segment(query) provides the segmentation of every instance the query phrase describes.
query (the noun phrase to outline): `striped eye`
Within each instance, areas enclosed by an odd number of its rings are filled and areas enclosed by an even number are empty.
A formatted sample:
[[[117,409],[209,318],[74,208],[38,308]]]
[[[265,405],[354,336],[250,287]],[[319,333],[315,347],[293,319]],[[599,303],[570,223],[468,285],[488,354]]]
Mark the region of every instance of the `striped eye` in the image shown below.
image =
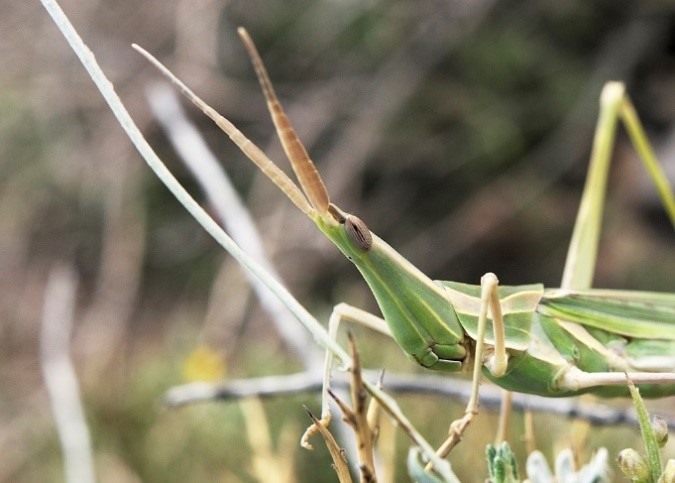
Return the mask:
[[[356,247],[365,252],[369,250],[373,243],[372,236],[369,229],[364,222],[357,217],[352,215],[347,215],[344,223],[346,232],[349,238]]]

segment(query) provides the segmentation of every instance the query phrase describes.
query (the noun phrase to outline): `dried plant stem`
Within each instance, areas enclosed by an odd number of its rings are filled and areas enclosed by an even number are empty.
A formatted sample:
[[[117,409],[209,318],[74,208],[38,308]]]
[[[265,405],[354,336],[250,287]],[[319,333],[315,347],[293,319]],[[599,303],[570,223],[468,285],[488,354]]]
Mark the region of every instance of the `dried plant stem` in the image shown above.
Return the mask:
[[[193,383],[172,387],[166,394],[165,403],[170,406],[179,406],[217,400],[234,400],[247,397],[261,397],[266,398],[281,397],[294,394],[320,391],[322,387],[322,376],[313,372],[301,372],[292,374],[255,378],[237,379],[216,383]],[[638,421],[634,409],[614,407],[577,398],[566,398],[554,399],[518,393],[512,393],[513,408],[521,411],[529,407],[532,411],[587,420],[594,425],[625,425],[638,426]],[[433,375],[386,373],[386,385],[389,393],[425,394],[449,397],[461,401],[467,401],[470,395],[471,384],[467,381]],[[481,388],[481,407],[494,410],[500,407],[502,399],[502,389],[485,383]],[[335,388],[347,388],[349,383],[343,376],[335,375],[332,384]],[[376,381],[379,377],[380,371],[363,370],[366,379]],[[670,426],[675,426],[675,415],[662,414]]]
[[[337,442],[330,432],[318,418],[305,408],[314,425],[317,429],[317,432],[323,437],[334,463],[334,467],[338,475],[340,483],[351,483],[352,481],[344,454]]]
[[[78,381],[70,356],[70,342],[77,285],[76,276],[70,267],[58,266],[50,272],[45,290],[42,323],[40,358],[46,386],[49,396],[64,459],[65,480],[69,483],[89,483],[95,481],[95,477],[90,436],[82,405]]]
[[[362,375],[360,357],[353,336],[350,331],[349,336],[349,342],[350,352],[352,356],[353,364],[351,371],[351,396],[353,409],[345,408],[341,405],[347,421],[352,427],[356,436],[360,471],[362,483],[378,481],[375,474],[374,453],[374,435],[368,419],[368,415],[367,394],[364,388]],[[338,403],[341,402],[331,393]]]
[[[92,53],[84,43],[55,0],[41,0],[43,4],[89,74],[130,139],[149,166],[183,206],[212,237],[239,262],[258,278],[286,305],[296,318],[312,335],[317,343],[334,354],[344,369],[350,369],[352,365],[351,357],[328,334],[322,326],[283,286],[266,272],[263,266],[247,255],[222,229],[190,195],[165,166],[145,139],[114,90],[112,85],[98,65]],[[432,447],[414,428],[392,399],[374,385],[364,381],[364,387],[379,401],[383,408],[406,432],[420,449],[427,459],[433,461],[435,466],[441,467],[442,461],[436,456]]]
[[[293,313],[297,319],[313,336],[322,347],[330,349],[345,367],[351,366],[351,360],[347,353],[334,341],[328,337],[327,332],[291,294],[277,281],[270,276],[261,265],[250,257],[233,241],[180,184],[159,158],[143,136],[116,93],[113,86],[98,65],[93,54],[84,43],[55,0],[41,0],[47,10],[82,63],[132,142],[156,175],[195,219],[219,244],[269,288]]]
[[[191,171],[199,183],[218,216],[238,244],[245,247],[252,258],[259,261],[271,276],[280,280],[280,277],[267,257],[264,250],[260,235],[247,209],[231,183],[226,173],[198,131],[185,115],[174,91],[165,84],[157,84],[146,90],[151,108],[182,160]],[[306,368],[316,367],[320,365],[320,355],[309,342],[308,334],[302,330],[294,323],[292,315],[282,303],[257,278],[245,272],[262,306],[269,315],[275,327],[287,346],[303,363]]]

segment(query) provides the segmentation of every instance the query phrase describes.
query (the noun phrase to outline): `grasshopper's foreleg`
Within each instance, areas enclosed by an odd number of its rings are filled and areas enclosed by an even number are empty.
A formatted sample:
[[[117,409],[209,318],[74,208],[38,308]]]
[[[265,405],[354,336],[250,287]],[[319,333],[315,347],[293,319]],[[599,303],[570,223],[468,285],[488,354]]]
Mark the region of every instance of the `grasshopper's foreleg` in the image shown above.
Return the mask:
[[[343,320],[362,325],[391,337],[391,333],[388,328],[386,322],[382,319],[370,313],[344,303],[340,303],[334,307],[329,320],[328,332],[331,339],[336,340],[340,323]],[[308,440],[318,431],[316,424],[320,424],[327,428],[332,418],[330,410],[329,397],[330,383],[334,357],[332,351],[326,351],[324,367],[322,394],[322,409],[321,418],[318,423],[314,424],[306,430],[301,439],[301,446],[310,450],[312,447]]]
[[[441,457],[445,457],[460,440],[462,435],[478,411],[478,396],[481,371],[484,365],[497,377],[503,376],[507,369],[508,357],[505,346],[505,333],[503,317],[498,292],[498,280],[495,274],[487,273],[481,279],[481,306],[479,314],[472,381],[472,389],[470,398],[463,417],[452,422],[449,429],[449,436],[436,452]],[[485,346],[484,342],[486,333],[488,316],[492,319],[494,332],[494,346],[493,353],[486,357]]]

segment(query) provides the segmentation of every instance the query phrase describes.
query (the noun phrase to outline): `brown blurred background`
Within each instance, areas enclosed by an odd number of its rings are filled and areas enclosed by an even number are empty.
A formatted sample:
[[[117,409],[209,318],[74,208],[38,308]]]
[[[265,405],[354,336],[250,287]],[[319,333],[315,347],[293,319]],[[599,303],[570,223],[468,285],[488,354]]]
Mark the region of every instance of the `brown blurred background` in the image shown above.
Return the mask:
[[[431,277],[476,283],[485,271],[495,271],[503,284],[541,282],[558,285],[583,183],[601,87],[607,80],[623,80],[673,182],[675,170],[675,3],[654,1],[555,2],[465,1],[181,1],[70,1],[61,4],[154,148],[198,200],[202,193],[170,146],[147,105],[145,86],[161,78],[129,45],[136,42],[157,56],[208,102],[234,122],[280,164],[286,165],[247,57],[235,30],[244,25],[257,43],[281,99],[339,206],[360,216],[376,232]],[[99,481],[253,481],[252,459],[241,412],[236,404],[207,404],[175,412],[162,409],[165,390],[184,381],[185,358],[198,346],[207,345],[224,359],[227,378],[284,373],[301,367],[274,333],[233,260],[197,225],[146,167],[38,1],[2,2],[0,14],[0,481],[59,481],[62,470],[61,454],[39,365],[39,342],[46,280],[56,265],[70,267],[77,279],[72,351],[94,447]],[[288,288],[324,323],[333,304],[343,301],[375,311],[374,302],[353,267],[265,180],[209,121],[191,107],[187,110],[222,162],[259,223],[267,249]],[[596,279],[597,287],[671,291],[675,290],[675,235],[623,131],[619,131]],[[401,402],[435,443],[441,440],[445,424],[462,409],[441,399],[406,397]],[[302,403],[318,413],[318,397],[309,395],[266,402],[273,440],[293,426],[293,439],[307,422]],[[319,481],[315,467],[324,468],[323,481],[335,481],[325,453],[293,450],[296,480]],[[362,349],[368,366],[414,370],[393,343],[378,340],[379,353],[369,356],[367,340]],[[487,434],[466,439],[457,461],[481,453]],[[567,434],[569,423],[559,420],[560,434]]]

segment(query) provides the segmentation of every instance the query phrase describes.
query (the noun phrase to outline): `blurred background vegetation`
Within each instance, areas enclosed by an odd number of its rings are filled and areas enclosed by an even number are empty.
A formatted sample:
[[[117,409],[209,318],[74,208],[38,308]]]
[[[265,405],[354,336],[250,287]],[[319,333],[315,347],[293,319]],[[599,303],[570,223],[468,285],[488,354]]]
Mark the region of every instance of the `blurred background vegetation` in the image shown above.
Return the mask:
[[[504,285],[537,282],[558,285],[585,174],[600,90],[606,80],[624,80],[661,158],[675,180],[675,3],[662,1],[516,2],[501,0],[400,1],[263,0],[166,2],[70,0],[61,3],[158,154],[197,197],[201,192],[171,148],[147,106],[144,88],[160,77],[129,46],[137,42],[166,63],[202,97],[227,116],[277,161],[284,160],[249,62],[235,31],[244,25],[256,41],[281,98],[339,206],[362,217],[372,229],[431,277],[476,283],[485,271],[495,271]],[[255,481],[255,460],[271,462],[250,439],[251,409],[235,403],[213,403],[177,410],[163,409],[162,398],[167,388],[185,381],[187,357],[202,345],[218,353],[226,378],[288,373],[302,367],[271,327],[235,263],[197,225],[146,168],[38,1],[1,3],[0,20],[0,389],[0,481],[59,481],[62,470],[61,454],[39,365],[39,338],[46,277],[57,263],[71,265],[78,279],[72,346],[100,481]],[[376,311],[373,299],[353,267],[261,176],[208,120],[190,108],[190,114],[229,173],[258,222],[269,253],[290,291],[324,323],[333,305],[341,301]],[[623,132],[618,137],[596,279],[602,287],[671,291],[675,290],[675,236]],[[292,481],[336,481],[325,451],[301,452],[296,441],[308,422],[302,404],[319,413],[317,393],[264,402],[278,460],[292,466]],[[438,397],[407,395],[397,400],[431,442],[438,444],[462,406]],[[483,446],[492,439],[496,416],[482,414],[451,459],[459,475],[469,481],[483,481]],[[416,372],[394,344],[356,330],[366,366]],[[538,441],[548,456],[570,442],[570,421],[537,414],[547,424]],[[588,448],[608,445],[612,456],[638,433],[631,428],[607,428],[593,432]],[[395,479],[403,478],[404,457],[398,457]],[[398,449],[404,456],[408,442],[397,434]],[[514,444],[519,455],[519,423],[514,423]]]

